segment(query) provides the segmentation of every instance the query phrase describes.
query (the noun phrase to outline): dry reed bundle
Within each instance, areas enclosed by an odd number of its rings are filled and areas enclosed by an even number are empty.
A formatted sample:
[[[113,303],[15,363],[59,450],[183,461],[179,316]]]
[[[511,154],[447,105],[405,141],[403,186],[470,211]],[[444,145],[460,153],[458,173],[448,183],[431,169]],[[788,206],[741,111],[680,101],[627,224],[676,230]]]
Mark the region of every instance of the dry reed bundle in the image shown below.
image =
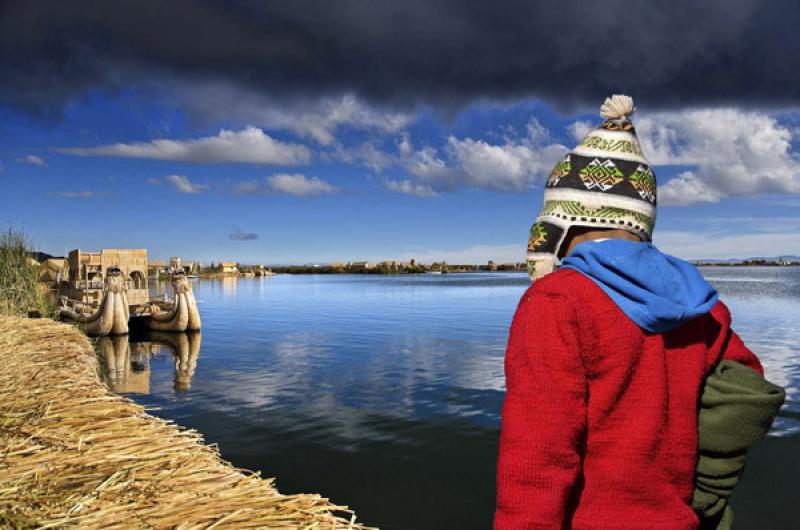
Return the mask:
[[[275,489],[272,479],[262,479],[255,473],[238,469],[221,459],[215,447],[206,446],[198,432],[179,428],[171,422],[148,415],[142,407],[107,390],[98,375],[96,356],[89,341],[73,327],[49,321],[0,316],[0,528],[46,528],[77,527],[91,529],[202,529],[251,528],[336,530],[363,529],[350,511],[314,494],[282,495]]]

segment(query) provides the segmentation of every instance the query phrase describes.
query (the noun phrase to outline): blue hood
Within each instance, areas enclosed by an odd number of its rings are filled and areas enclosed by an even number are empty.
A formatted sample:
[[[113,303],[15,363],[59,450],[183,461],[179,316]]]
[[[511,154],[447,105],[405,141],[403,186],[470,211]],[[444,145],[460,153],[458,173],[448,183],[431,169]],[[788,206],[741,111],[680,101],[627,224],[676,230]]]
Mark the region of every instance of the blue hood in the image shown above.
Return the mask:
[[[562,267],[576,270],[594,281],[616,304],[625,314],[641,328],[649,332],[659,333],[669,331],[698,316],[708,313],[718,300],[718,292],[706,282],[696,267],[682,260],[663,253],[651,244],[634,242],[618,239],[610,239],[603,241],[587,241],[576,246],[570,255],[563,260]]]

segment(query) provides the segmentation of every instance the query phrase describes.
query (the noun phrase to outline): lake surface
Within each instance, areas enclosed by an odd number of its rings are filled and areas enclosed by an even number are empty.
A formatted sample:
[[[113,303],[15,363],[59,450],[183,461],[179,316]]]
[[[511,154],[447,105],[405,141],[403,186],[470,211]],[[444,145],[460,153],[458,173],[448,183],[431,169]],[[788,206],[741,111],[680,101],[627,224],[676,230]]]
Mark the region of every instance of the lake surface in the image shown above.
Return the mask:
[[[223,456],[238,466],[261,470],[265,476],[275,476],[281,492],[319,492],[356,510],[361,521],[388,530],[482,530],[490,528],[494,506],[496,453],[504,388],[503,357],[509,325],[517,303],[529,280],[521,273],[478,273],[472,274],[380,276],[364,275],[277,276],[272,278],[204,280],[193,284],[203,320],[203,334],[133,337],[129,348],[106,339],[98,343],[112,387],[145,405],[161,408],[154,413],[203,432],[207,441],[218,443]],[[762,360],[769,379],[787,388],[789,398],[768,440],[751,453],[744,478],[734,498],[738,529],[790,528],[800,517],[796,500],[800,418],[800,268],[709,268],[702,272],[718,288],[733,314],[735,328]]]

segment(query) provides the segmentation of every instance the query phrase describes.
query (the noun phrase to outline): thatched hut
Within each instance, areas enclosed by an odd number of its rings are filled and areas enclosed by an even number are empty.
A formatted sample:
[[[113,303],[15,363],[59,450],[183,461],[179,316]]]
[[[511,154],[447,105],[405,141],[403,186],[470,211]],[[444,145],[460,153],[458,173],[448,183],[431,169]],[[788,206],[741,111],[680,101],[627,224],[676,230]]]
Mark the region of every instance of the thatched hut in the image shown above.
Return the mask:
[[[228,275],[234,275],[239,274],[238,263],[234,261],[221,261],[217,267],[217,271],[221,274]]]

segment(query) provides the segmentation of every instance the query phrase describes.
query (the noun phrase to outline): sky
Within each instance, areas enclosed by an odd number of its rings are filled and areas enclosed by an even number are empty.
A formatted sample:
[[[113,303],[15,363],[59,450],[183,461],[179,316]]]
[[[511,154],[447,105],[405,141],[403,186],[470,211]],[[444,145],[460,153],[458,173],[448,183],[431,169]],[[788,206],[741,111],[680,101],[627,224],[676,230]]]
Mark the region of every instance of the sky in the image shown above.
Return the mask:
[[[495,3],[431,0],[396,3],[349,1],[315,3],[299,0],[283,3],[221,2],[76,2],[52,4],[2,2],[0,13],[0,225],[24,231],[38,249],[59,256],[74,248],[147,248],[152,260],[177,255],[191,260],[290,263],[393,259],[459,262],[524,261],[528,229],[541,207],[542,185],[554,163],[597,124],[602,101],[614,92],[632,95],[638,109],[633,118],[645,156],[653,163],[659,184],[659,208],[653,242],[664,250],[687,259],[800,255],[800,71],[789,57],[800,45],[800,6],[787,2],[519,2]]]

